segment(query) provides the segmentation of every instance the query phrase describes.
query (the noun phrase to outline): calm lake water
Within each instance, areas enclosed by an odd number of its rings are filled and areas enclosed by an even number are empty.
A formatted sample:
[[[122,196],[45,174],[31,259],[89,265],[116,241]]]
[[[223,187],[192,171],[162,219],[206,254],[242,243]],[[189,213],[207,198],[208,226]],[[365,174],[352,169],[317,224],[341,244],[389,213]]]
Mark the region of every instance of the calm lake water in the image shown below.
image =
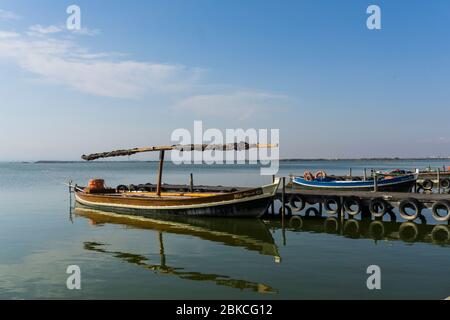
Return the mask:
[[[373,230],[368,222],[347,222],[342,225],[332,219],[305,219],[301,229],[293,225],[283,232],[278,221],[210,219],[183,219],[177,222],[115,219],[84,211],[71,213],[69,193],[63,183],[71,180],[84,185],[90,177],[103,177],[108,185],[154,182],[157,163],[137,163],[111,162],[106,163],[31,164],[0,163],[0,299],[39,299],[43,298],[86,299],[201,299],[382,299],[441,299],[450,296],[450,253],[449,242],[438,232],[432,234],[436,224],[431,220],[417,225],[418,236],[414,240],[410,231],[399,232],[402,221],[382,223],[386,236],[381,239],[370,235]],[[164,179],[166,183],[188,183],[188,173],[193,172],[196,184],[254,186],[270,182],[272,178],[259,176],[259,168],[252,166],[176,166],[167,163]],[[310,161],[281,163],[280,175],[302,174],[305,169],[325,169],[330,173],[343,174],[352,166],[354,174],[362,174],[363,167],[379,169],[441,167],[450,163],[428,161]],[[81,269],[82,290],[67,290],[66,285],[66,267],[77,264]],[[382,290],[370,291],[366,286],[368,265],[379,265],[382,273]]]

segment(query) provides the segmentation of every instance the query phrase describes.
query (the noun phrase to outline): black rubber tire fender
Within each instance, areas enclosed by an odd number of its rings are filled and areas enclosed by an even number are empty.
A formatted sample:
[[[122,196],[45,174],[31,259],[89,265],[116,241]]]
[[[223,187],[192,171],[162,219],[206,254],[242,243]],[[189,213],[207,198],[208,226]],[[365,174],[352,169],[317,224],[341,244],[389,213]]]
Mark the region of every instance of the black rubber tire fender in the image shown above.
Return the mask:
[[[293,212],[298,212],[302,211],[305,208],[306,204],[306,202],[303,197],[302,197],[299,195],[292,195],[290,199],[289,204]],[[300,203],[301,204],[296,204],[296,203]]]
[[[326,211],[329,215],[334,215],[338,214],[341,210],[341,202],[339,198],[337,197],[331,197],[326,199],[325,199],[323,204]],[[336,206],[336,209],[334,209],[330,206],[333,204],[337,205]]]
[[[369,210],[372,216],[376,218],[381,218],[387,213],[389,209],[389,205],[387,201],[382,198],[375,198],[370,201],[369,206]]]
[[[445,178],[441,180],[441,187],[444,189],[450,189],[450,179],[446,178]]]
[[[424,190],[432,190],[434,185],[433,181],[429,179],[425,179],[422,183],[422,188],[423,186]]]
[[[442,200],[433,204],[431,211],[432,211],[432,215],[435,220],[440,222],[444,222],[449,221],[450,217],[450,202],[446,200]],[[442,208],[444,208],[447,212],[447,214],[443,216],[440,215],[438,211],[438,210]]]
[[[137,191],[141,192],[145,192],[146,190],[146,186],[143,184],[139,184],[137,187]]]
[[[129,191],[129,188],[125,185],[118,185],[116,189],[117,192],[125,192]]]
[[[362,207],[360,199],[357,197],[351,196],[353,197],[344,198],[343,204],[344,208],[344,209],[348,214],[352,216],[356,216],[361,213],[362,209]],[[357,207],[357,209],[353,209],[352,211],[352,205],[356,205]]]
[[[418,200],[414,198],[407,198],[409,199],[402,200],[399,205],[399,208],[400,216],[404,219],[408,221],[413,221],[419,217],[421,213],[422,209],[422,206]],[[412,207],[414,210],[414,214],[411,215],[406,212],[406,207]]]

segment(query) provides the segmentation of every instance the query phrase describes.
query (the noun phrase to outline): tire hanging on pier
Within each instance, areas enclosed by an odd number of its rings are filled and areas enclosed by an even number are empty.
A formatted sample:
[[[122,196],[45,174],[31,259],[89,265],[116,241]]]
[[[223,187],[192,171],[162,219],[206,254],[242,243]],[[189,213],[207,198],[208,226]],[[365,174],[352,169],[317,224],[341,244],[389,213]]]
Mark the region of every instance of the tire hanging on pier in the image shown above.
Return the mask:
[[[450,179],[446,178],[445,178],[441,180],[441,187],[444,189],[450,189]]]
[[[449,221],[450,217],[450,202],[445,200],[441,200],[433,204],[432,209],[432,213],[433,217],[436,221],[443,222]],[[439,210],[443,210],[446,211],[446,214],[442,215],[439,212]]]
[[[118,192],[125,192],[129,191],[129,188],[125,185],[119,185],[119,187],[118,185],[116,189],[117,191]]]
[[[324,207],[328,214],[331,215],[335,215],[339,213],[341,209],[341,203],[339,198],[337,197],[333,197],[325,199],[324,203]],[[333,207],[334,204],[336,207],[337,208],[333,209],[332,205]]]
[[[432,190],[434,186],[434,184],[432,180],[428,179],[427,179],[422,182],[422,187],[426,190]]]
[[[416,189],[416,193],[420,193],[418,194],[424,193],[425,190],[424,189],[421,185],[417,185]]]
[[[343,203],[344,209],[349,215],[353,216],[357,216],[362,211],[362,207],[361,202],[359,198],[354,196],[352,197],[345,198]],[[352,208],[353,206],[357,207],[353,209]]]
[[[389,209],[389,204],[382,198],[374,198],[376,199],[372,199],[369,205],[369,210],[373,217],[377,218],[381,218],[386,214]]]
[[[292,211],[296,212],[300,212],[301,211],[305,208],[306,204],[304,198],[298,195],[293,195],[290,199],[289,204],[292,209]]]
[[[400,202],[399,207],[400,216],[404,219],[408,221],[412,221],[418,218],[421,213],[422,209],[422,206],[418,200],[414,198],[409,198]],[[407,212],[408,208],[412,209],[413,213],[411,214]]]

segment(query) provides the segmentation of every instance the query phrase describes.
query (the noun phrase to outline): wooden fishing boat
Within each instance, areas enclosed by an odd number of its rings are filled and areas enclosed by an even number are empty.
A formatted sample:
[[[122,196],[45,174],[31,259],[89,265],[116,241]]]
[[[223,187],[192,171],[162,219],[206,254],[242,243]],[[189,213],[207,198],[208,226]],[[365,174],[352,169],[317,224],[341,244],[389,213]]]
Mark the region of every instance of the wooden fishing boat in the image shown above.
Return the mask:
[[[77,186],[73,187],[76,202],[93,209],[102,210],[147,217],[154,217],[160,215],[180,215],[226,217],[249,217],[256,218],[263,215],[275,196],[280,180],[276,179],[274,183],[256,188],[247,188],[232,192],[213,193],[203,192],[162,192],[161,187],[164,152],[170,150],[189,151],[220,150],[224,151],[233,150],[247,150],[251,148],[269,148],[275,145],[270,145],[239,143],[226,145],[183,145],[159,147],[139,148],[128,150],[121,150],[84,156],[82,158],[88,161],[104,158],[135,154],[141,152],[160,151],[160,157],[158,177],[156,192],[137,191],[124,191],[105,188],[103,180],[92,180],[87,188]]]
[[[373,191],[376,185],[377,191],[404,192],[410,192],[414,186],[417,180],[417,174],[387,175],[388,176],[383,175],[379,177],[367,179],[365,180],[359,179],[342,180],[335,177],[329,177],[323,174],[316,178],[307,173],[305,173],[304,177],[292,177],[292,183],[296,186],[305,189],[321,189],[344,190],[367,191]]]

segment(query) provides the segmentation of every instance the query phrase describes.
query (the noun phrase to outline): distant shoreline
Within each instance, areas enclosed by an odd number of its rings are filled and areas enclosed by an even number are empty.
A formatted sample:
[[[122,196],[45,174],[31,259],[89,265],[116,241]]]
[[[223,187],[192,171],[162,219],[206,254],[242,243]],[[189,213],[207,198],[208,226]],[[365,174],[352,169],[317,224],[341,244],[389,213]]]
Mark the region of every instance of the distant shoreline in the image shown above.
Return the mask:
[[[325,158],[305,159],[298,158],[286,159],[280,159],[279,162],[297,162],[301,161],[305,162],[324,161],[383,161],[446,161],[450,161],[450,157],[432,157],[402,158],[396,157],[392,158],[386,157],[379,158],[345,158],[329,159]],[[21,163],[44,164],[60,164],[83,163],[90,163],[86,161],[77,160],[71,161],[47,160],[40,160],[38,161],[9,161],[9,163]],[[139,163],[158,162],[158,160],[115,160],[110,161],[94,161],[97,163]]]

